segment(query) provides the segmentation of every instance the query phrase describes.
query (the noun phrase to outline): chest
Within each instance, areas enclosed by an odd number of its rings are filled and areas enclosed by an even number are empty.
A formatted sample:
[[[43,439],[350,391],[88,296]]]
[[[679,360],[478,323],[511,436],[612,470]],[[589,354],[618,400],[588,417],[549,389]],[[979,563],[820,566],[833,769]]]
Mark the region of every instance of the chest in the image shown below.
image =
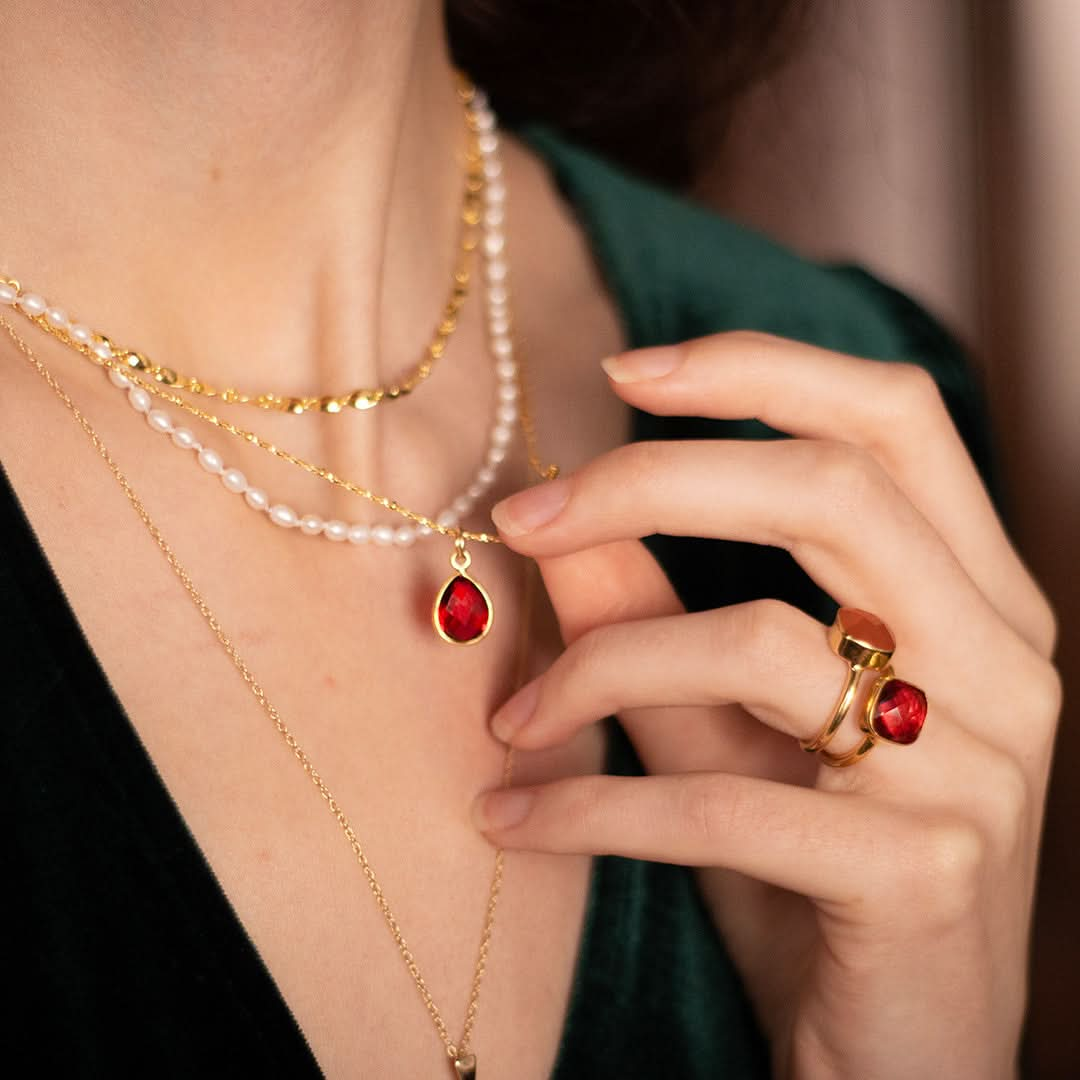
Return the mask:
[[[560,649],[556,627],[542,596],[529,614],[523,604],[521,565],[506,550],[475,549],[473,570],[496,604],[493,634],[476,648],[454,648],[434,638],[427,613],[439,585],[450,573],[445,542],[406,553],[329,548],[254,521],[236,500],[213,501],[199,473],[166,478],[128,419],[103,411],[98,426],[222,629],[214,633],[86,441],[42,383],[23,378],[0,435],[0,456],[98,662],[218,883],[328,1076],[439,1075],[445,1053],[428,1012],[435,1008],[455,1041],[474,990],[476,960],[490,894],[495,854],[469,823],[472,796],[500,782],[504,750],[487,734],[486,717],[512,689],[512,671],[523,648],[532,671],[542,670]],[[550,1071],[565,1015],[591,870],[587,859],[508,854],[472,1041],[489,1076],[542,1077]],[[534,781],[601,769],[604,748],[597,730],[559,751],[518,761],[517,776]],[[560,442],[560,459],[573,465],[619,442],[621,418],[614,412]],[[227,652],[227,641],[263,691],[260,701]],[[422,993],[401,954],[408,948],[425,983]],[[330,796],[342,810],[342,819],[327,811]],[[359,841],[352,847],[343,820]]]

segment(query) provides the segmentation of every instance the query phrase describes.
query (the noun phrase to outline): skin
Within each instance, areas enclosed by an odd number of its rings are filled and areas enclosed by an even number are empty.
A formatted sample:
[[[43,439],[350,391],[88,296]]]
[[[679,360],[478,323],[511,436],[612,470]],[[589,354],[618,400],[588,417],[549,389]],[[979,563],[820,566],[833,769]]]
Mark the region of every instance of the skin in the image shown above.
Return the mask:
[[[938,412],[923,437],[885,448],[857,433],[877,417],[866,403],[892,400],[902,421],[924,423],[934,394],[911,375],[911,406],[875,393],[885,370],[785,343],[729,338],[710,344],[712,386],[666,383],[611,386],[595,361],[626,345],[578,227],[527,150],[505,139],[517,325],[529,346],[538,430],[570,478],[573,537],[559,525],[506,543],[540,554],[550,605],[531,626],[529,662],[550,689],[542,696],[570,726],[519,734],[552,745],[520,756],[519,781],[540,794],[526,823],[504,834],[512,853],[475,1041],[487,1075],[548,1076],[563,1021],[592,851],[624,849],[703,865],[702,883],[775,1041],[780,1071],[883,1076],[897,1059],[870,1001],[911,1000],[907,1039],[930,1052],[945,1025],[970,1035],[935,1058],[977,1048],[986,1057],[958,1062],[955,1075],[986,1076],[1009,1069],[1020,1015],[1032,866],[1056,701],[1050,616],[998,528],[962,451]],[[0,130],[3,267],[121,341],[221,380],[300,392],[390,379],[423,345],[443,298],[454,245],[461,124],[436,3],[381,0],[280,5],[13,3],[3,5],[5,108]],[[502,748],[485,723],[510,693],[515,635],[501,632],[464,653],[433,640],[422,611],[449,570],[442,547],[416,548],[405,558],[352,558],[266,526],[147,433],[95,370],[39,335],[38,351],[85,410],[359,830],[454,1034],[468,992],[492,855],[468,808],[500,775]],[[83,435],[6,338],[0,338],[0,458],[95,654],[178,807],[327,1075],[426,1076],[442,1049],[335,825],[211,637]],[[878,611],[898,633],[905,676],[928,690],[932,718],[915,748],[879,748],[858,769],[817,778],[789,736],[813,732],[841,675],[819,632],[772,607],[717,614],[705,633],[751,664],[764,635],[779,663],[760,684],[791,699],[756,701],[696,651],[702,625],[678,614],[663,578],[633,538],[658,526],[788,544],[836,598]],[[475,410],[492,384],[475,297],[433,382],[400,407],[379,408],[355,424],[246,413],[252,427],[309,458],[427,509],[460,486],[485,441]],[[706,400],[787,426],[817,457],[791,466],[712,445],[624,450],[629,406],[696,412]],[[367,517],[337,494],[198,427],[196,432],[285,502],[329,516]],[[894,523],[874,541],[896,555],[864,565],[838,536],[818,537],[814,515],[776,517],[826,497]],[[594,780],[604,749],[593,719],[617,709],[658,777],[627,787]],[[653,655],[670,634],[682,677],[639,662],[641,700],[617,700],[603,628]],[[500,628],[517,624],[520,561],[507,548],[474,552],[474,568],[496,601]],[[919,902],[882,929],[876,897],[910,889]],[[509,495],[525,476],[520,450],[493,495]],[[791,428],[811,415],[844,419],[844,432]],[[797,384],[816,406],[772,415]],[[831,405],[855,370],[872,390]],[[958,641],[981,658],[978,677],[954,663]],[[800,832],[812,836],[821,865],[803,866]],[[679,505],[655,503],[658,471]],[[883,571],[917,564],[926,576]]]
[[[717,924],[728,939],[772,1038],[777,1075],[807,1077],[1013,1076],[1025,997],[1027,945],[1040,824],[1061,690],[1051,661],[1055,632],[1051,611],[1004,534],[931,378],[915,365],[874,363],[756,334],[724,334],[669,348],[623,354],[605,364],[615,392],[635,406],[659,414],[757,418],[796,437],[775,443],[714,441],[632,445],[614,450],[545,489],[523,493],[495,507],[494,516],[509,545],[538,558],[568,647],[548,671],[515,694],[491,720],[494,732],[523,749],[551,748],[606,715],[618,714],[651,774],[648,778],[576,778],[486,795],[475,804],[476,820],[494,842],[531,851],[613,853],[694,864]],[[687,615],[638,538],[659,531],[784,546],[837,601],[876,612],[898,640],[897,675],[923,688],[931,705],[923,735],[909,748],[881,744],[852,769],[817,768],[794,740],[814,737],[831,710],[846,666],[826,648],[820,624],[775,599]],[[859,702],[832,749],[856,743]]]

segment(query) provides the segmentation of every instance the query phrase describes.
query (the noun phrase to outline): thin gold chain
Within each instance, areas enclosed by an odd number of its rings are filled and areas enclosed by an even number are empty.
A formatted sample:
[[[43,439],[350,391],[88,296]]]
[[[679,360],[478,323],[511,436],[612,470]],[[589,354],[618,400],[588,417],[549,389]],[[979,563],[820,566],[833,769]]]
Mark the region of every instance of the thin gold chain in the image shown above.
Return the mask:
[[[455,1043],[425,981],[377,876],[346,814],[304,750],[216,617],[95,429],[48,368],[2,316],[0,322],[23,354],[76,420],[112,474],[187,593],[260,706],[320,794],[346,838],[402,958],[451,1060],[467,1055],[478,1012],[481,985],[485,973],[504,871],[504,851],[497,848],[474,972],[460,1039]],[[535,586],[531,560],[525,563],[520,635],[515,660],[514,687],[523,684],[527,668],[527,649]],[[507,747],[503,760],[502,784],[509,787],[513,774],[513,748]]]
[[[94,332],[92,340],[106,343],[128,368],[144,373],[157,383],[204,397],[216,398],[227,404],[245,404],[268,410],[299,414],[316,411],[333,415],[351,409],[365,412],[385,400],[392,401],[409,394],[429,377],[455,331],[468,294],[471,277],[471,263],[477,247],[477,228],[481,219],[481,199],[486,183],[480,154],[476,146],[477,118],[472,106],[476,89],[466,80],[462,80],[458,92],[463,105],[470,142],[465,158],[465,174],[460,220],[459,252],[452,274],[450,291],[432,338],[426,346],[419,362],[400,379],[388,385],[355,389],[345,393],[316,396],[294,396],[273,392],[251,393],[231,387],[219,388],[200,376],[186,374],[157,363],[141,352],[113,344],[106,335]],[[76,345],[63,328],[54,326],[45,319],[38,319],[38,325],[69,345]],[[18,279],[0,277],[0,281],[21,290]]]

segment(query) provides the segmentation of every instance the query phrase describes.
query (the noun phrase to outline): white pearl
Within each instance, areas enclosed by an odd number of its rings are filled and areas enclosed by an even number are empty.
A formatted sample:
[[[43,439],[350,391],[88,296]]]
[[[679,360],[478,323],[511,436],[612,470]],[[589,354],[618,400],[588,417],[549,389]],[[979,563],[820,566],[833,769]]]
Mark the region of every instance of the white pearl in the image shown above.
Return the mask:
[[[493,483],[497,475],[496,469],[489,465],[484,465],[477,471],[476,478],[477,482],[484,485],[489,486]]]
[[[354,524],[348,528],[348,539],[351,543],[359,545],[367,543],[370,537],[370,527],[366,524]]]
[[[488,98],[485,91],[478,88],[474,90],[472,98],[472,105],[474,112],[479,113],[484,112],[488,110]]]
[[[399,527],[394,534],[394,541],[396,545],[404,547],[411,546],[415,541],[417,537],[416,530],[411,526],[405,525]]]
[[[480,152],[485,155],[492,154],[498,149],[498,136],[491,132],[483,132],[478,136],[477,143]]]
[[[502,463],[507,455],[507,451],[506,447],[500,446],[491,446],[488,451],[486,458],[487,465],[494,466]]]
[[[378,546],[388,546],[393,544],[395,531],[392,526],[385,524],[379,524],[371,528],[371,538]]]
[[[14,305],[18,297],[18,293],[14,287],[6,283],[0,283],[0,303],[10,305]]]
[[[67,332],[69,337],[77,344],[82,345],[89,345],[93,337],[92,331],[86,326],[79,324],[74,324],[69,327]]]
[[[486,201],[489,206],[496,205],[500,205],[505,202],[506,194],[506,186],[500,182],[496,181],[485,186],[484,190],[484,194]]]
[[[491,346],[494,353],[501,358],[507,358],[512,356],[513,350],[512,340],[505,336],[499,336],[494,339]]]
[[[53,307],[46,310],[45,314],[47,322],[56,329],[66,329],[69,319],[61,309]]]
[[[309,514],[300,519],[300,529],[306,535],[316,535],[323,531],[324,521],[318,516],[313,514]]]
[[[96,356],[104,360],[112,358],[113,352],[107,343],[100,341],[93,346],[92,351]]]
[[[460,517],[469,513],[473,506],[473,500],[467,496],[464,495],[456,497],[452,504],[453,511]]]
[[[453,528],[457,526],[458,522],[458,516],[450,509],[445,509],[439,513],[435,520],[440,527],[447,528]]]
[[[433,532],[432,528],[427,525],[421,524],[416,526],[416,533],[418,538],[425,538],[431,536]]]
[[[119,389],[126,390],[132,386],[131,380],[122,372],[112,368],[108,369],[108,376],[112,384]]]
[[[501,282],[507,277],[508,271],[508,266],[504,260],[496,258],[488,261],[485,266],[485,270],[488,280],[494,282]]]
[[[503,205],[490,205],[484,210],[483,217],[484,224],[488,227],[496,228],[502,226],[505,220],[505,211]]]
[[[474,94],[473,107],[476,127],[479,132],[489,132],[495,129],[495,117],[490,111],[484,108],[480,108],[476,106],[476,98]]]
[[[254,487],[248,487],[244,494],[245,502],[252,508],[259,511],[266,511],[269,505],[269,498],[264,490]]]
[[[484,238],[484,249],[487,255],[493,257],[498,255],[504,250],[505,244],[505,239],[503,234],[499,231],[489,231]]]
[[[475,482],[466,489],[466,495],[474,501],[480,498],[484,493],[487,486],[477,482]]]
[[[512,402],[517,398],[518,394],[517,386],[513,383],[501,383],[497,388],[497,394],[500,399],[505,402]]]
[[[490,305],[506,305],[509,299],[508,289],[504,285],[498,284],[492,284],[488,290],[488,299]]]
[[[486,179],[493,180],[499,177],[502,172],[502,163],[496,158],[486,158],[483,163],[483,172]]]
[[[514,423],[518,417],[518,410],[515,404],[509,403],[504,403],[499,405],[496,411],[496,418],[500,424],[509,425]]]
[[[151,395],[141,387],[133,386],[128,391],[128,396],[130,404],[137,412],[146,413],[151,409],[152,403]]]
[[[17,303],[27,315],[34,316],[40,316],[46,310],[47,304],[44,298],[36,294],[24,293],[18,297]]]
[[[489,325],[489,332],[494,337],[506,336],[509,333],[510,325],[509,319],[502,315],[491,318]]]
[[[190,450],[195,449],[198,445],[197,441],[193,433],[188,429],[181,427],[173,429],[172,436],[172,440],[175,446],[181,449]]]
[[[511,441],[513,437],[513,429],[506,425],[498,424],[491,430],[491,443],[496,446],[507,446]]]
[[[212,474],[221,474],[224,469],[224,463],[220,454],[216,451],[210,448],[204,447],[198,452],[198,461],[201,467],[206,471]]]
[[[506,381],[511,381],[515,379],[517,374],[517,365],[513,360],[507,359],[502,359],[496,364],[495,369],[497,377],[501,380]]]
[[[173,424],[171,418],[168,413],[163,410],[157,409],[152,409],[146,415],[149,426],[154,430],[162,434],[170,434],[173,428]]]
[[[349,527],[345,522],[338,520],[327,521],[323,530],[325,536],[331,541],[340,542],[348,539]]]
[[[248,486],[246,478],[242,471],[236,468],[228,468],[223,471],[221,475],[221,479],[225,488],[232,493],[237,494],[243,494],[248,490]]]
[[[269,513],[270,519],[276,524],[284,528],[295,527],[298,523],[298,517],[295,511],[290,507],[284,504],[277,504],[270,508]]]

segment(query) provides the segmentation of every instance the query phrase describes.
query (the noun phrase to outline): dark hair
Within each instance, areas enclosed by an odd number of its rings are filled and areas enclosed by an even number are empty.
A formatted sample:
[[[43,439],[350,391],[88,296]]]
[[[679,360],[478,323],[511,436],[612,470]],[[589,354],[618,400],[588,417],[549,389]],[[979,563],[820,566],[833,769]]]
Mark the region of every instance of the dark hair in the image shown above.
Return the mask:
[[[509,123],[528,119],[546,122],[642,174],[680,187],[692,178],[699,155],[698,122],[707,118],[709,131],[715,133],[741,92],[771,70],[786,56],[807,5],[799,0],[446,0],[448,35],[455,62],[488,91],[497,109]]]

